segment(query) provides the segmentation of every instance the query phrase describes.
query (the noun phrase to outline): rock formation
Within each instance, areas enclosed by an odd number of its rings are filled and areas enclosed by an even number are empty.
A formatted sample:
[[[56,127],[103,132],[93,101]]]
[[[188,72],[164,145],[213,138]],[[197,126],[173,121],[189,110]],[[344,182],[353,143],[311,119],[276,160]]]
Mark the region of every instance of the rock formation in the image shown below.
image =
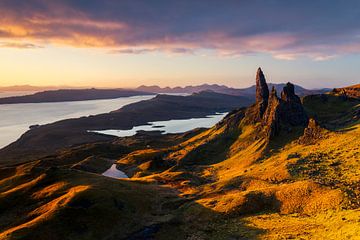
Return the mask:
[[[263,117],[263,115],[265,112],[268,104],[269,92],[268,87],[266,82],[265,77],[260,67],[259,67],[257,71],[256,78],[256,103],[258,108],[259,118],[259,119]]]
[[[256,76],[256,104],[248,110],[247,114],[248,122],[254,122],[252,123],[260,122],[267,137],[270,138],[277,136],[282,128],[291,131],[291,127],[301,126],[305,127],[308,122],[308,118],[302,105],[300,98],[295,93],[293,84],[287,83],[284,87],[281,93],[281,99],[277,95],[276,89],[273,87],[270,95],[264,75],[260,67]]]
[[[288,82],[284,88],[281,94],[282,105],[281,108],[281,117],[283,121],[284,122],[294,126],[300,125],[305,127],[308,121],[308,118],[303,107],[300,99],[295,93],[294,89],[294,85]]]
[[[308,124],[308,126],[304,129],[304,133],[302,137],[300,137],[299,142],[301,144],[308,145],[315,144],[318,140],[323,138],[324,136],[324,129],[322,129],[316,121],[315,119],[311,118],[310,117]]]
[[[271,138],[277,135],[277,134],[280,130],[280,107],[281,103],[279,98],[277,97],[277,93],[275,88],[273,87],[270,95],[268,100],[268,104],[263,120],[263,124],[265,127],[265,131],[268,137]]]

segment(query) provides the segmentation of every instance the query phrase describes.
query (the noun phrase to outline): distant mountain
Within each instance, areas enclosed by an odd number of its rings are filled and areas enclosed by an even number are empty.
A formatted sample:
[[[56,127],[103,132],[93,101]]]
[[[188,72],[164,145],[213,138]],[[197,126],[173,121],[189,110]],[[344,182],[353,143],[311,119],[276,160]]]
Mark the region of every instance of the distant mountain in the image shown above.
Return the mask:
[[[137,90],[146,92],[163,93],[192,93],[204,91],[212,91],[225,94],[247,97],[251,99],[255,99],[255,89],[256,89],[255,85],[247,88],[242,88],[240,89],[228,87],[224,85],[212,84],[213,85],[205,84],[196,86],[176,87],[172,88],[168,87],[162,88],[155,85],[151,86],[147,86],[143,85],[135,89]],[[306,89],[298,85],[295,85],[295,90],[297,95],[302,96],[313,94],[318,94],[327,92],[331,90],[327,88],[315,90]],[[275,84],[268,84],[270,90],[274,86],[279,93],[285,85],[285,83]]]
[[[174,106],[176,106],[176,110],[183,113],[192,112],[199,116],[204,116],[211,113],[218,112],[224,112],[238,108],[248,106],[254,102],[246,97],[224,94],[211,91],[203,91],[198,93],[195,93],[189,96],[179,96],[158,94],[155,98],[148,100],[139,102],[126,105],[120,109],[113,112],[146,112],[157,113],[159,116],[161,112],[165,114],[163,115],[168,115],[174,113]]]
[[[13,86],[8,86],[0,87],[0,92],[8,92],[27,91],[32,91],[30,92],[41,91],[53,90],[64,89],[81,89],[76,87],[62,86],[41,86],[23,85],[15,85]]]
[[[45,91],[36,93],[31,95],[19,96],[0,98],[0,104],[32,103],[51,102],[76,101],[91,100],[104,99],[110,99],[122,97],[127,97],[141,95],[151,95],[152,93],[145,92],[132,90],[120,89],[93,89],[68,89]]]
[[[153,92],[160,93],[192,93],[204,91],[209,90],[216,92],[223,93],[232,89],[224,85],[213,84],[211,85],[207,84],[204,84],[196,86],[176,87],[173,88],[167,87],[162,88],[156,85],[148,86],[143,85],[136,88],[136,90]]]

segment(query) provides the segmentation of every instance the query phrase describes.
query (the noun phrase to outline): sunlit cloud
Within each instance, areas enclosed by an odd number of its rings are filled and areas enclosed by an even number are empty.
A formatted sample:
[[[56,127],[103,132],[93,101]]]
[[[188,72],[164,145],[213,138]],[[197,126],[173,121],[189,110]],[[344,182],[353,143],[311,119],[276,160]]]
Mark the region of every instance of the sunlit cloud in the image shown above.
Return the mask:
[[[295,54],[289,54],[283,53],[285,54],[276,54],[275,53],[274,58],[282,60],[295,60],[298,56]]]
[[[262,53],[271,54],[275,59],[288,60],[294,60],[300,57],[305,57],[318,61],[325,61],[344,54],[360,52],[360,48],[358,43],[360,30],[354,20],[357,14],[353,5],[360,5],[357,1],[352,2],[352,8],[345,6],[351,2],[342,3],[336,8],[323,5],[321,12],[314,12],[313,7],[304,3],[298,6],[275,1],[269,2],[229,2],[221,6],[207,1],[160,2],[140,1],[92,1],[88,4],[75,1],[47,1],[41,0],[19,1],[3,0],[0,4],[0,47],[34,48],[47,45],[63,45],[76,47],[97,48],[104,48],[108,52],[114,54],[144,54],[160,52],[171,54],[196,54],[204,50],[209,50],[218,56],[233,57]],[[334,20],[334,9],[337,9],[337,21]],[[310,20],[314,13],[318,18]]]
[[[27,49],[32,49],[43,48],[43,46],[37,45],[30,43],[14,42],[0,42],[0,48],[10,48]]]

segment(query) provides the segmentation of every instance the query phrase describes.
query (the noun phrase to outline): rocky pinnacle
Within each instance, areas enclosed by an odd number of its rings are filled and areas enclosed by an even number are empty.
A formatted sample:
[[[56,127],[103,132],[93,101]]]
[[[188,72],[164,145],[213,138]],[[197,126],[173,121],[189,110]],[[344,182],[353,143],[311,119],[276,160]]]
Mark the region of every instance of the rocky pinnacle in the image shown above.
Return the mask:
[[[256,102],[259,106],[260,113],[260,117],[262,117],[266,109],[268,104],[269,92],[265,77],[260,67],[259,67],[257,71],[256,78]]]
[[[266,133],[267,137],[272,138],[279,135],[281,129],[291,132],[294,127],[305,127],[309,121],[300,99],[295,93],[295,89],[294,85],[288,82],[284,87],[281,93],[281,97],[279,99],[274,86],[270,94],[262,69],[258,68],[256,76],[256,104],[248,109],[246,116],[249,123],[261,122],[265,133]]]

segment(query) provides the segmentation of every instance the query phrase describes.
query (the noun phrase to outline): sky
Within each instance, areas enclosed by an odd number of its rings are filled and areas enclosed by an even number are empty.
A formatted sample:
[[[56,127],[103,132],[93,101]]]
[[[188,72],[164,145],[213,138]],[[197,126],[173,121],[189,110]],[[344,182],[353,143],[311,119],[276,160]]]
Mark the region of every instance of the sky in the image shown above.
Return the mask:
[[[269,82],[279,83],[289,81],[308,88],[339,87],[360,83],[360,1],[354,0],[281,1],[273,0],[195,0],[120,0],[0,0],[0,86],[19,85],[57,86],[134,87],[141,85],[179,86],[207,83],[223,84],[234,87],[246,87],[254,84],[254,76],[257,68],[261,66]]]

